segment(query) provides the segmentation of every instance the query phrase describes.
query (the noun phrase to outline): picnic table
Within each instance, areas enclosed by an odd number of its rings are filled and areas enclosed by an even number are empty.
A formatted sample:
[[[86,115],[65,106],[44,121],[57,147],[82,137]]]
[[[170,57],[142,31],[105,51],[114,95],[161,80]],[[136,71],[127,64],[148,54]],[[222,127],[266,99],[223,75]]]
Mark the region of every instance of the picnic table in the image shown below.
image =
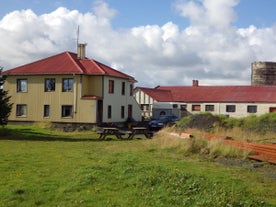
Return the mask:
[[[100,133],[99,139],[106,139],[104,138],[108,135],[114,135],[118,138],[120,139],[122,138],[120,132],[118,128],[114,127],[102,127],[98,132],[99,135]]]
[[[131,131],[131,133],[129,133],[128,139],[133,139],[134,136],[138,134],[142,134],[146,136],[147,139],[148,137],[148,139],[152,137],[153,135],[153,133],[149,131],[146,127],[133,127]]]
[[[153,135],[153,133],[149,131],[146,127],[134,127],[130,129],[126,130],[121,129],[114,127],[103,127],[96,133],[100,134],[99,139],[104,139],[109,135],[114,135],[119,139],[123,139],[122,135],[128,135],[127,138],[128,139],[133,139],[135,135],[141,134],[146,136],[146,138],[151,138]]]

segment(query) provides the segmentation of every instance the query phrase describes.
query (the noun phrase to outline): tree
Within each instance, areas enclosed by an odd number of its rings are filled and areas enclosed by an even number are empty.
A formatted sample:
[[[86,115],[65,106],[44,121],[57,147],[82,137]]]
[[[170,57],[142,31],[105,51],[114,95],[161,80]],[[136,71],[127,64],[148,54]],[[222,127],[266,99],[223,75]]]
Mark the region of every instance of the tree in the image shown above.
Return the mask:
[[[10,96],[8,96],[8,92],[4,90],[3,86],[5,81],[5,76],[1,75],[2,73],[3,67],[0,66],[0,125],[3,126],[7,124],[8,122],[8,118],[10,114],[12,107],[12,106],[14,104],[10,103]]]

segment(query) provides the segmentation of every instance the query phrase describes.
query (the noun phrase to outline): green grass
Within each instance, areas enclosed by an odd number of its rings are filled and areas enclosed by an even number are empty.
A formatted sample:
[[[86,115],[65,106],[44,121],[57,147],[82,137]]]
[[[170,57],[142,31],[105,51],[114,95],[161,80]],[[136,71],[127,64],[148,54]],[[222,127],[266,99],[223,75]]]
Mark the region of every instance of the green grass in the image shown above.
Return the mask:
[[[140,137],[130,141],[120,140],[110,136],[106,141],[99,141],[93,131],[65,133],[57,131],[52,131],[35,126],[29,127],[8,126],[9,127],[0,130],[0,207],[16,206],[85,206],[110,207],[139,206],[144,207],[201,206],[276,206],[276,181],[270,179],[262,174],[246,169],[234,167],[227,167],[211,162],[205,161],[196,156],[186,156],[175,146],[161,144],[157,137],[150,140]]]

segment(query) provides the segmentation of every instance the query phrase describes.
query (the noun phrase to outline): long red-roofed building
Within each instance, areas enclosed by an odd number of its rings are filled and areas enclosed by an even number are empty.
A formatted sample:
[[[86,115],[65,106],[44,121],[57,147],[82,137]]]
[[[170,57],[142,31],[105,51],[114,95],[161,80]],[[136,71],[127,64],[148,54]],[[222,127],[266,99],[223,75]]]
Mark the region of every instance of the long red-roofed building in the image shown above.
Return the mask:
[[[152,116],[156,119],[160,114],[175,115],[179,117],[184,114],[191,113],[208,112],[216,114],[221,114],[233,117],[243,117],[254,114],[259,115],[276,111],[276,85],[228,86],[203,86],[199,85],[197,80],[194,80],[192,86],[159,86],[152,88],[137,87],[135,90],[135,97],[137,101],[142,109],[143,116]]]

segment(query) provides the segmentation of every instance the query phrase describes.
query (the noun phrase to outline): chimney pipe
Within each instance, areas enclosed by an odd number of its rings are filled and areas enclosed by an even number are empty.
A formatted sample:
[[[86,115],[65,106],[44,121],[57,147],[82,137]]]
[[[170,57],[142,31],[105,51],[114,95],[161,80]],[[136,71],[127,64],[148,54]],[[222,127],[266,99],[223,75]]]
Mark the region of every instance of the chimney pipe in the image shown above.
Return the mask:
[[[85,59],[85,55],[86,57],[85,53],[86,49],[85,48],[87,44],[78,44],[77,53],[77,58],[80,59]]]
[[[199,81],[197,80],[193,80],[193,85],[194,87],[198,87],[199,85]]]

